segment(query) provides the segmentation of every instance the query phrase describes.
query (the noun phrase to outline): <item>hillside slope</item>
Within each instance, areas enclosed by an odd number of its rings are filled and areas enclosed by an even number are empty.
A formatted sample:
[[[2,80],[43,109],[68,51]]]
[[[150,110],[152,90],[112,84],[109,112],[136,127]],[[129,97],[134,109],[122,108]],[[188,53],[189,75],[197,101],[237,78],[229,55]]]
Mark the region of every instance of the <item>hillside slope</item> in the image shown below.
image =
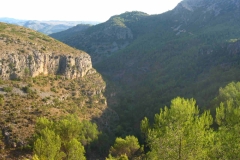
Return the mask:
[[[1,46],[1,71],[0,76],[4,79],[16,79],[25,76],[27,70],[28,74],[33,77],[37,76],[42,73],[43,74],[63,74],[66,78],[71,79],[79,77],[83,77],[92,67],[91,60],[89,55],[81,51],[68,47],[68,46],[58,42],[55,40],[46,36],[30,30],[26,30],[25,28],[17,27],[1,23],[1,33],[0,40]]]
[[[88,50],[93,59],[96,69],[109,80],[119,86],[118,94],[119,98],[119,104],[115,104],[114,106],[120,115],[120,120],[125,121],[120,125],[128,131],[134,131],[134,126],[137,128],[139,121],[145,116],[153,117],[154,113],[158,112],[159,108],[169,103],[174,97],[179,96],[190,98],[194,97],[201,106],[211,107],[210,102],[216,95],[219,87],[223,86],[232,81],[240,81],[239,71],[240,55],[240,31],[239,27],[240,23],[240,5],[238,0],[196,0],[183,0],[174,10],[158,15],[144,16],[137,21],[132,21],[131,25],[126,25],[132,34],[131,34],[128,45],[121,50],[116,50],[107,56],[105,56],[109,49],[104,48],[104,42],[95,37],[96,29],[107,25],[109,21],[102,24],[91,27],[85,31],[85,37],[81,39],[76,39],[75,43],[87,43],[84,46],[76,44],[71,41],[65,42],[77,48]],[[94,47],[96,43],[103,50],[91,50],[85,46]],[[109,32],[110,37],[122,33],[121,29],[113,33]],[[101,60],[93,58],[97,56],[104,56]],[[114,42],[117,38],[113,39],[109,38],[109,42]],[[128,21],[128,16],[123,22]],[[99,34],[103,32],[99,28]],[[127,15],[131,13],[124,13]],[[87,39],[92,41],[85,41]]]
[[[37,117],[46,117],[52,119],[57,119],[60,117],[72,114],[78,115],[81,120],[92,120],[98,124],[99,129],[106,128],[106,124],[111,125],[117,118],[117,114],[108,108],[106,99],[104,95],[106,84],[99,73],[92,67],[90,56],[86,53],[82,51],[74,49],[64,44],[45,35],[26,28],[8,24],[0,23],[0,114],[1,118],[0,123],[0,127],[3,135],[0,137],[4,144],[0,143],[1,158],[16,159],[23,159],[27,157],[31,157],[31,153],[28,147],[31,145],[34,131],[35,121]]]
[[[65,41],[67,42],[69,38],[71,38],[77,36],[79,34],[81,34],[81,32],[89,28],[92,25],[84,24],[80,24],[76,25],[76,26],[60,32],[55,33],[48,35],[54,38],[59,40],[60,41],[65,42]]]
[[[137,22],[144,18],[148,16],[146,13],[140,12],[127,12],[120,15],[112,16],[109,20],[104,23],[99,24],[88,28],[88,29],[82,31],[71,29],[63,33],[70,35],[66,38],[60,38],[62,33],[57,33],[49,35],[67,44],[76,48],[80,48],[85,51],[92,54],[91,55],[93,63],[97,63],[106,57],[110,56],[112,53],[122,49],[129,45],[137,36],[138,32],[142,32],[139,30],[131,29],[137,27]]]

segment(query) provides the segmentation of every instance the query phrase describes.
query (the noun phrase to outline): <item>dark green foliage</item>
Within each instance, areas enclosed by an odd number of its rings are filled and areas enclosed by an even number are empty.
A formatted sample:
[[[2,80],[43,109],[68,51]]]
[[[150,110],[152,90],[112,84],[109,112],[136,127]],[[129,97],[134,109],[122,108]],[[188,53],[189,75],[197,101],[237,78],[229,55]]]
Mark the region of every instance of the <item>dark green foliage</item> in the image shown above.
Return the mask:
[[[176,98],[172,100],[170,108],[166,107],[160,110],[160,113],[155,115],[154,122],[152,126],[146,117],[141,124],[141,129],[144,134],[144,138],[150,151],[146,154],[148,159],[239,159],[240,157],[239,151],[240,147],[240,138],[239,134],[240,130],[239,123],[240,109],[238,103],[238,98],[239,91],[237,91],[239,83],[232,82],[225,87],[219,89],[219,95],[214,99],[220,101],[220,106],[216,108],[216,121],[219,126],[215,126],[213,131],[211,124],[213,120],[208,110],[200,114],[197,106],[195,100],[191,99]]]
[[[89,146],[87,149],[89,149],[92,142],[98,138],[99,132],[96,125],[90,122],[86,121],[80,122],[76,116],[71,115],[64,118],[56,122],[49,120],[45,118],[38,118],[36,125],[36,140],[34,144],[34,152],[39,159],[57,159],[63,157],[63,159],[71,160],[76,159],[85,159],[85,151],[84,146]],[[58,158],[55,157],[58,156]]]
[[[29,86],[24,86],[26,87],[22,87],[22,91],[26,93],[30,93],[29,94],[33,93],[33,92]]]
[[[178,96],[189,98],[194,97],[202,108],[206,108],[211,107],[210,102],[217,94],[218,89],[232,81],[240,81],[240,75],[238,74],[240,67],[240,55],[239,44],[240,31],[239,27],[240,23],[239,10],[236,6],[237,1],[230,1],[222,0],[219,2],[214,0],[212,1],[201,1],[201,5],[194,5],[193,12],[179,5],[174,10],[158,15],[149,15],[139,12],[129,12],[114,16],[104,23],[90,27],[83,32],[80,36],[75,36],[64,40],[65,43],[88,52],[92,57],[93,62],[98,71],[103,74],[106,79],[117,86],[118,98],[116,110],[121,120],[120,126],[129,134],[138,132],[139,127],[135,127],[144,116],[151,118],[158,110],[158,108],[169,104],[172,99]],[[114,42],[120,45],[120,41],[116,35],[121,34],[126,27],[131,30],[134,38],[121,40],[121,43],[129,42],[128,46],[116,52],[108,54],[109,49],[104,49],[105,44],[111,45]],[[103,46],[102,53],[95,53],[96,49],[92,46],[99,46]],[[105,28],[112,28],[107,32],[109,36],[105,36]],[[214,6],[219,9],[219,13],[214,9],[208,6]],[[127,133],[121,132],[124,136]],[[116,130],[118,135],[120,130]],[[191,1],[193,4],[198,2]]]
[[[73,116],[69,116],[65,118],[58,121],[59,122],[55,124],[55,126],[56,132],[60,135],[61,139],[65,142],[69,142],[70,140],[74,138],[78,138],[80,133],[81,133],[81,123],[77,117]]]
[[[95,65],[98,71],[103,74],[105,78],[119,86],[119,101],[117,109],[124,128],[131,128],[129,134],[139,131],[134,126],[145,116],[149,117],[151,122],[153,115],[157,112],[159,107],[166,105],[175,97],[179,96],[189,98],[194,97],[202,108],[212,107],[208,104],[217,94],[218,89],[223,86],[232,81],[239,81],[240,77],[238,73],[240,68],[240,58],[239,41],[234,40],[240,38],[239,21],[239,17],[236,17],[238,10],[227,11],[223,11],[217,17],[212,13],[207,12],[203,15],[204,8],[200,8],[194,12],[191,12],[183,9],[179,11],[174,10],[160,15],[149,16],[135,23],[146,33],[139,36],[127,47],[123,50],[115,53],[111,56]],[[187,31],[176,34],[181,30]],[[173,30],[180,26],[178,31]],[[207,16],[205,20],[201,17]],[[205,5],[210,5],[210,1]],[[136,28],[130,28],[134,31]],[[184,21],[185,17],[188,21]]]
[[[81,126],[80,139],[81,143],[85,146],[89,145],[93,142],[97,140],[100,133],[99,132],[97,129],[97,125],[94,123],[92,123],[86,120],[84,120],[81,122]]]
[[[146,146],[146,155],[143,155],[143,149],[140,145],[137,138],[133,136],[126,136],[126,138],[116,138],[115,142],[109,151],[109,156],[105,159],[112,160],[143,159],[143,158],[150,159],[239,159],[240,139],[239,133],[240,131],[239,123],[240,109],[238,103],[238,98],[234,98],[239,94],[238,87],[238,83],[232,83],[223,88],[219,89],[219,95],[214,99],[222,100],[221,104],[216,110],[216,120],[218,127],[214,130],[212,127],[213,119],[208,110],[201,113],[194,99],[186,99],[178,97],[172,100],[169,108],[167,107],[160,109],[160,114],[155,114],[154,121],[152,125],[146,117],[141,121],[141,129],[144,135]],[[98,138],[99,133],[96,125],[87,121],[80,122],[76,116],[68,116],[55,122],[45,119],[47,118],[39,118],[36,125],[36,132],[37,138],[34,144],[34,159],[63,159],[85,159],[84,154],[85,153],[83,145],[86,147]],[[98,143],[98,147],[101,146],[100,142],[104,142],[102,138]]]
[[[145,117],[141,124],[141,129],[144,134],[142,141],[146,141],[146,159],[239,159],[240,139],[239,118],[240,114],[239,83],[230,83],[227,87],[219,89],[219,95],[216,97],[219,88],[233,81],[239,81],[240,57],[240,29],[239,6],[237,1],[217,0],[208,1],[203,0],[200,5],[193,5],[193,12],[181,5],[175,9],[160,15],[149,15],[139,12],[129,12],[112,17],[105,23],[81,29],[75,27],[78,34],[74,31],[69,36],[62,32],[59,38],[66,43],[75,47],[89,52],[92,56],[95,66],[104,76],[107,80],[108,84],[106,93],[109,92],[108,103],[116,112],[119,124],[108,127],[108,135],[98,133],[96,125],[86,121],[81,122],[73,116],[68,117],[55,122],[44,119],[39,119],[36,129],[37,139],[35,143],[35,152],[49,158],[56,156],[63,156],[67,159],[84,159],[84,145],[87,155],[90,155],[92,150],[104,153],[109,149],[109,145],[113,134],[123,137],[134,134],[140,137],[139,128],[139,121]],[[140,149],[137,138],[130,136],[124,138],[117,138],[110,150],[109,159],[135,159],[136,153]],[[200,112],[193,97],[196,98],[197,102],[201,108],[209,108],[213,111],[216,106],[216,126],[211,127],[213,119],[209,111]],[[48,150],[54,150],[51,154],[40,149],[40,144],[45,145],[47,149],[49,146],[46,140],[50,143],[60,142],[61,147],[56,143]],[[74,113],[80,107],[85,113],[83,105],[72,105],[68,112]],[[109,48],[114,42],[121,48],[117,52],[113,52]],[[94,108],[94,102],[100,98],[96,96],[89,99],[89,107]],[[110,83],[117,87],[113,92],[108,91]],[[65,86],[69,90],[76,90],[75,85]],[[29,38],[34,39],[39,38],[34,32]],[[44,36],[40,39],[47,43],[49,39]],[[14,72],[14,64],[8,65]],[[174,98],[178,96],[185,97],[190,99]],[[117,98],[111,99],[116,92]],[[160,109],[160,113],[153,116]],[[76,96],[76,91],[71,94]],[[166,105],[171,107],[161,108]],[[124,47],[119,46],[126,43]],[[101,52],[95,54],[96,50]],[[54,92],[58,90],[51,88]]]
[[[92,26],[84,26],[80,25],[72,28],[66,31],[49,35],[71,46],[85,51],[91,55],[94,63],[102,58],[110,56],[112,52],[118,48],[124,48],[128,43],[132,41],[133,37],[132,36],[132,32],[139,34],[138,32],[141,31],[141,27],[136,30],[129,29],[133,27],[138,27],[138,21],[148,16],[146,13],[140,12],[134,11],[136,12],[127,12],[120,15],[113,16],[109,20],[104,23]],[[97,50],[100,53],[93,53]],[[134,38],[138,36],[134,35]]]
[[[126,138],[116,138],[114,145],[111,147],[109,152],[110,152],[108,160],[115,159],[134,159],[134,157],[138,157],[141,152],[142,148],[140,146],[137,138],[133,136],[126,136]]]

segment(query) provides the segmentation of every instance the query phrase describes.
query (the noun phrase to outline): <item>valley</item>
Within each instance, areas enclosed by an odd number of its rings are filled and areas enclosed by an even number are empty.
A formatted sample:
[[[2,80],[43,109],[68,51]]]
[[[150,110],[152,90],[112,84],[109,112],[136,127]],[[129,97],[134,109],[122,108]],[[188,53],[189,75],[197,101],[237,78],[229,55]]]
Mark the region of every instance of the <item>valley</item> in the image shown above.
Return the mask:
[[[65,43],[76,48],[84,50],[91,55],[94,67],[109,81],[118,86],[117,90],[117,106],[113,104],[123,121],[126,119],[126,122],[122,123],[122,128],[128,128],[131,132],[135,133],[135,125],[139,126],[139,122],[146,116],[151,117],[164,106],[170,104],[170,100],[178,96],[189,98],[196,98],[197,104],[207,109],[212,109],[211,102],[217,94],[219,88],[224,86],[233,81],[239,81],[239,44],[240,30],[238,29],[239,23],[239,1],[209,1],[200,0],[196,2],[191,0],[181,2],[172,10],[159,15],[150,15],[140,12],[128,12],[114,16],[104,23],[90,27],[67,39],[58,39]],[[131,117],[131,122],[124,116]],[[62,33],[55,33],[53,37]]]
[[[239,159],[239,150],[240,82],[240,28],[240,4],[238,0],[183,0],[174,9],[161,14],[151,15],[139,11],[127,12],[113,16],[105,22],[93,25],[80,24],[53,34],[45,35],[27,28],[0,22],[0,78],[0,104],[1,118],[0,125],[2,132],[0,145],[1,159],[31,159],[35,160],[52,159],[102,159],[111,160],[130,159],[135,160],[150,159]]]

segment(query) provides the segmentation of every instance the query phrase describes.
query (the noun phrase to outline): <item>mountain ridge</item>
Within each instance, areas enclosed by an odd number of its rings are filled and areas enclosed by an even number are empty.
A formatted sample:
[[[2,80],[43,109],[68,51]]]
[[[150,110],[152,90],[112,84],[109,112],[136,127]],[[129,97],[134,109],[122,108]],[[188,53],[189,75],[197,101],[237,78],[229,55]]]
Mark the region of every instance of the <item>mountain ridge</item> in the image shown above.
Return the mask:
[[[220,88],[233,81],[240,81],[239,71],[240,67],[240,12],[237,6],[239,2],[235,0],[228,1],[224,0],[217,1],[197,0],[185,0],[172,10],[159,15],[150,15],[140,12],[128,12],[111,17],[106,23],[88,27],[82,30],[80,26],[58,34],[62,41],[87,52],[92,56],[93,66],[97,70],[89,69],[90,73],[70,80],[64,75],[55,74],[46,76],[40,74],[36,77],[28,76],[12,81],[4,80],[0,85],[0,104],[7,104],[1,106],[2,121],[1,126],[11,134],[11,140],[8,144],[18,143],[22,139],[27,142],[26,137],[22,137],[18,132],[24,133],[26,129],[32,132],[36,116],[44,116],[54,119],[58,119],[60,115],[75,113],[82,119],[94,120],[101,128],[106,128],[108,134],[114,137],[124,137],[128,135],[136,135],[140,141],[148,143],[140,132],[141,121],[144,117],[146,129],[156,128],[154,132],[159,130],[158,121],[151,127],[151,122],[158,117],[163,121],[162,116],[170,110],[166,107],[164,113],[156,115],[163,106],[170,106],[171,100],[178,96],[174,101],[180,101],[185,103],[176,103],[176,110],[181,105],[180,111],[186,119],[185,100],[179,97],[189,98],[194,104],[194,108],[201,110],[207,109],[211,110],[211,114],[215,115],[216,100],[222,100],[213,98],[217,97],[219,87],[227,96],[228,92],[235,91],[231,85],[229,91],[225,92]],[[39,46],[38,51],[44,53],[53,49],[53,53],[65,53],[60,50],[76,51],[72,48],[60,48],[66,46],[58,42],[55,48],[51,43],[56,40],[34,33],[33,35],[29,34],[25,38]],[[103,135],[103,141],[95,148],[106,147],[111,141],[110,136]],[[22,48],[25,44],[19,43],[17,39],[12,41],[10,37],[3,48],[12,47],[15,42]],[[213,123],[213,127],[202,125],[212,132],[219,133]],[[167,124],[173,133],[183,129],[175,130],[171,122]],[[16,30],[9,28],[12,33],[22,34],[22,29]],[[158,140],[154,133],[151,137],[155,145]],[[15,69],[8,59],[6,67]],[[28,51],[19,50],[15,54],[21,55]],[[64,64],[71,69],[77,69],[72,66]],[[191,113],[198,119],[200,117],[195,113]],[[213,155],[209,157],[218,156],[218,151]],[[51,46],[45,47],[43,42]],[[178,137],[172,144],[179,141]],[[186,132],[192,132],[190,127]],[[21,111],[15,113],[16,108]],[[163,136],[163,140],[170,140]],[[115,140],[126,141],[120,138]],[[183,119],[183,127],[186,121]],[[198,122],[194,127],[198,128]],[[176,126],[180,125],[177,120]],[[110,149],[109,158],[112,154]],[[210,114],[209,110],[205,115]],[[67,33],[71,32],[70,37]],[[174,115],[173,120],[175,125]]]
[[[216,96],[218,89],[232,81],[238,81],[240,78],[237,73],[239,66],[239,52],[238,52],[240,32],[239,28],[240,16],[238,7],[239,1],[233,0],[229,1],[223,0],[219,1],[211,0],[213,1],[201,0],[197,1],[191,0],[186,0],[179,3],[173,10],[157,15],[144,16],[137,21],[132,22],[127,25],[132,32],[134,37],[126,47],[116,50],[111,53],[104,49],[104,43],[94,38],[92,42],[97,43],[100,48],[102,44],[103,49],[101,53],[97,52],[86,47],[74,45],[73,41],[64,42],[75,47],[85,50],[93,57],[93,64],[97,69],[105,78],[119,86],[117,94],[119,104],[115,108],[120,115],[120,119],[124,121],[124,116],[131,116],[131,122],[127,121],[122,123],[122,127],[134,131],[140,120],[145,116],[152,117],[159,109],[165,105],[169,105],[170,100],[178,96],[190,98],[195,97],[199,105],[211,108],[210,101]],[[89,38],[92,32],[90,28],[84,31]],[[76,43],[81,43],[82,39],[75,37]],[[109,44],[115,40],[109,39]],[[121,18],[122,14],[115,16]],[[86,43],[91,46],[91,41]],[[132,115],[132,110],[137,111]],[[108,22],[101,24],[106,26]],[[94,28],[100,27],[97,24]]]
[[[61,34],[66,34],[65,32],[53,34],[49,35],[60,40],[67,44],[76,48],[81,48],[87,52],[93,53],[92,57],[94,63],[100,60],[105,56],[109,56],[112,53],[122,49],[129,45],[129,44],[135,37],[133,36],[138,36],[133,34],[131,29],[128,26],[138,21],[146,16],[148,16],[146,13],[134,11],[135,12],[126,12],[120,15],[112,16],[109,20],[104,23],[99,24],[95,26],[90,27],[85,30],[75,32],[75,34],[72,34],[72,37],[69,37],[65,40],[61,38]],[[123,19],[127,17],[129,18],[125,19]]]

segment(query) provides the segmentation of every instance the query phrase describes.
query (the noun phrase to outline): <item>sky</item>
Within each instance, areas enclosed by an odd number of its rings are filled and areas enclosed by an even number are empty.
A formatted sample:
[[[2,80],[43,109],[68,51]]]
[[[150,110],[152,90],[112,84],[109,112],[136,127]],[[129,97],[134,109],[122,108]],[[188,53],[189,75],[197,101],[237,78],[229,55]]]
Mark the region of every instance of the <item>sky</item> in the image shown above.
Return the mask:
[[[173,9],[181,0],[128,0],[75,0],[1,0],[0,17],[5,17],[18,19],[29,20],[55,20],[78,21],[94,21],[103,22],[107,21],[110,17],[114,15],[118,15],[127,11],[141,11],[150,14],[159,14]]]

